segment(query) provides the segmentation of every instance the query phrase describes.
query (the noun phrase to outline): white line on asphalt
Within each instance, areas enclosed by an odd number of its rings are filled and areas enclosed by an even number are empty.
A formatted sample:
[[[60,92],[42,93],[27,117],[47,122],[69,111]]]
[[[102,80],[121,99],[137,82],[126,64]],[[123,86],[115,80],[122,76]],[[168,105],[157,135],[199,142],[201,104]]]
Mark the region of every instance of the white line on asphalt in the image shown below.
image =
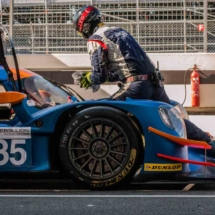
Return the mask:
[[[0,195],[0,198],[38,198],[214,198],[215,196],[215,195],[203,195],[199,194],[201,195]]]

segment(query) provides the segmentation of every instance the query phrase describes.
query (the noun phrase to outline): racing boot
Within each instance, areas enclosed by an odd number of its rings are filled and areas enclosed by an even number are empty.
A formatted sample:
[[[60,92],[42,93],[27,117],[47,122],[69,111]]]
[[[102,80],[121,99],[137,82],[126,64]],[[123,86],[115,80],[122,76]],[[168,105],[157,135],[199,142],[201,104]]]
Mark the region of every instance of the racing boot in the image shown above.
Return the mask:
[[[210,157],[215,158],[215,140],[211,141],[210,143],[208,143],[211,147],[212,145],[212,149],[207,150],[207,155]]]
[[[215,140],[213,136],[208,132],[206,132],[209,136],[211,140],[208,144],[213,148],[208,150],[207,151],[207,155],[210,157],[215,158]]]

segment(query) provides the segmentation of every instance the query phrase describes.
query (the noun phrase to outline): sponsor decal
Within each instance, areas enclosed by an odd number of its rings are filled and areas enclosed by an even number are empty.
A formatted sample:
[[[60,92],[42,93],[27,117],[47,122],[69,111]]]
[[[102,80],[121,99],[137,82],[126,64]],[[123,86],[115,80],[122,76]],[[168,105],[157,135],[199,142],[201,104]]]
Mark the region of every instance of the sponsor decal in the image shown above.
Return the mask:
[[[14,128],[16,127],[12,128],[3,127],[1,128],[0,129],[0,139],[30,139],[31,137],[31,128],[29,127],[20,127]]]
[[[106,187],[117,183],[123,179],[130,171],[135,161],[136,155],[136,151],[137,150],[133,149],[132,148],[129,160],[127,164],[123,170],[117,175],[114,178],[102,181],[93,181],[91,182],[91,186],[96,187]]]
[[[149,163],[145,163],[144,166],[144,171],[182,171],[182,163],[168,164],[161,164]]]
[[[0,166],[7,166],[7,168],[12,168],[15,166],[29,166],[31,162],[30,154],[31,146],[31,128],[29,127],[14,127],[10,128],[6,127],[1,127],[0,130]]]

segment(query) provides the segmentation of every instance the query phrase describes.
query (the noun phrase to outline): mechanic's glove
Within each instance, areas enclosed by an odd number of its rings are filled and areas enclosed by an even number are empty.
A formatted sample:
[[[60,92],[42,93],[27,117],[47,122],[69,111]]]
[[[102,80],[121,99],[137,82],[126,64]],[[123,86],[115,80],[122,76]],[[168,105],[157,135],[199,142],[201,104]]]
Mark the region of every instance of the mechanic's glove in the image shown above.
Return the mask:
[[[93,73],[91,72],[87,72],[83,74],[80,81],[80,86],[81,88],[85,88],[88,89],[92,84],[92,83],[90,79],[90,75]]]

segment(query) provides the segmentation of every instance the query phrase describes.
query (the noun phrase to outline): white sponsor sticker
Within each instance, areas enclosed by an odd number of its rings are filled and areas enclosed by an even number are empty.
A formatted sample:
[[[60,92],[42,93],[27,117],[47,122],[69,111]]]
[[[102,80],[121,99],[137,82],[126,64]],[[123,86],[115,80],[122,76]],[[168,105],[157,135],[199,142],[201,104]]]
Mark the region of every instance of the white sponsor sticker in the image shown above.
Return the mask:
[[[0,127],[0,139],[30,139],[31,137],[31,128],[29,127],[10,127],[12,128],[4,127]]]

